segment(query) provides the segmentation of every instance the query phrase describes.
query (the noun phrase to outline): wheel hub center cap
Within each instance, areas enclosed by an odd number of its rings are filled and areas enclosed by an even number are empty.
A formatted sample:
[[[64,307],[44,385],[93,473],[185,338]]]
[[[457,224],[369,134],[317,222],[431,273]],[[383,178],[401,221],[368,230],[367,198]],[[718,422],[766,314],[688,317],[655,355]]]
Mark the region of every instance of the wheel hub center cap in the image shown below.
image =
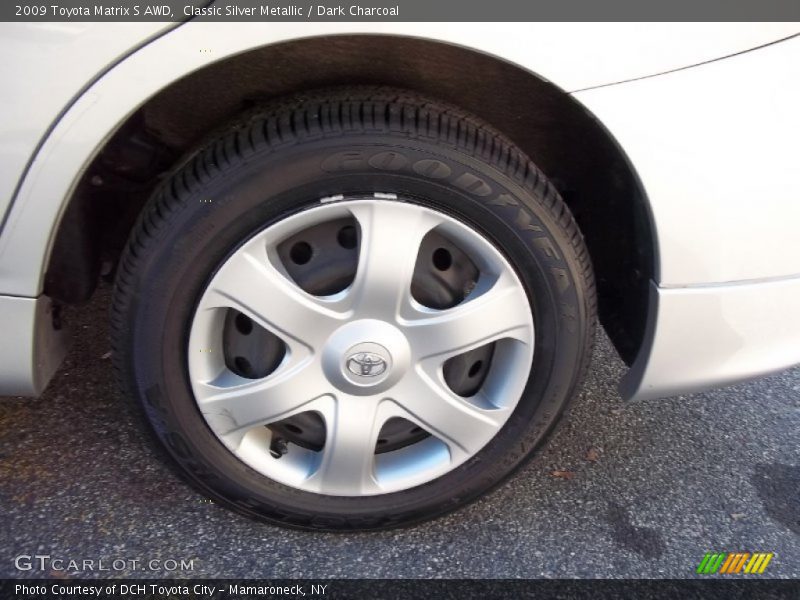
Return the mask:
[[[346,376],[366,384],[376,383],[382,378],[389,375],[391,368],[391,356],[385,348],[378,344],[368,342],[354,346],[348,351],[345,358]]]
[[[344,391],[358,395],[370,395],[380,393],[398,381],[406,370],[410,362],[410,350],[406,338],[397,328],[383,321],[365,319],[348,323],[335,332],[325,346],[322,358],[324,370],[329,380],[336,386]]]

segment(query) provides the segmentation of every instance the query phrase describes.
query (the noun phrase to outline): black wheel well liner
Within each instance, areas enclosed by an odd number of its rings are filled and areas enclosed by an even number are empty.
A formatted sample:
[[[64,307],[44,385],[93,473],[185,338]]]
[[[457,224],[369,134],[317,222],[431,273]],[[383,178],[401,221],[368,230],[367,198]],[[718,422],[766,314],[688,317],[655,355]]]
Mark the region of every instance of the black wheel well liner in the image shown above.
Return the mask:
[[[102,259],[115,262],[137,215],[154,188],[176,163],[212,131],[269,99],[313,89],[346,85],[381,85],[410,90],[454,104],[492,124],[526,152],[557,187],[583,231],[594,267],[597,283],[600,320],[623,360],[630,365],[642,345],[648,314],[648,284],[657,277],[656,237],[645,194],[635,171],[612,135],[573,97],[537,75],[495,57],[458,46],[418,38],[361,34],[305,38],[257,48],[221,60],[180,78],[146,101],[110,135],[82,176],[61,220],[45,278],[45,293],[68,304],[88,299],[94,290]]]

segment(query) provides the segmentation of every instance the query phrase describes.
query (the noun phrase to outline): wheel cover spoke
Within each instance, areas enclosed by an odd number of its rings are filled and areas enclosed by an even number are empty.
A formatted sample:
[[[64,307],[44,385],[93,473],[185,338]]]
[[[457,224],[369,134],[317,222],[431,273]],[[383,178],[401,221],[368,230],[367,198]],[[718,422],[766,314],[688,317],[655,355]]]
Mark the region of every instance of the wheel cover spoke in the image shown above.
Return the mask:
[[[412,420],[448,445],[452,460],[459,461],[476,453],[501,427],[507,416],[507,410],[484,410],[468,402],[450,391],[444,382],[438,380],[421,370],[415,376],[410,378],[400,386],[396,394],[398,404]]]
[[[287,417],[306,409],[306,404],[329,392],[320,383],[321,377],[314,361],[308,359],[301,363],[284,367],[264,379],[252,381],[237,377],[233,375],[224,376],[215,381],[203,383],[195,381],[195,394],[201,411],[205,416],[214,418],[222,435],[234,434],[259,425],[265,425]],[[224,429],[226,423],[228,428]]]
[[[348,315],[326,307],[324,301],[309,295],[291,281],[272,264],[266,251],[257,244],[249,244],[229,259],[217,273],[203,300],[202,308],[233,308],[247,315],[266,329],[282,337],[312,347]]]
[[[530,303],[516,273],[499,251],[476,231],[443,214],[409,202],[364,198],[326,204],[294,215],[258,233],[231,254],[213,275],[196,308],[188,343],[189,376],[198,408],[217,438],[243,462],[265,476],[307,492],[336,496],[367,496],[403,490],[433,480],[460,466],[481,451],[505,425],[522,395],[531,368],[535,338]],[[350,286],[330,296],[312,296],[293,280],[278,255],[277,246],[290,237],[320,243],[304,230],[335,219],[337,224],[356,221],[360,245],[351,247],[350,268],[355,272]],[[285,353],[261,371],[234,371],[221,340],[232,308],[284,342]],[[468,256],[473,274],[452,307],[435,309],[421,305],[410,293],[419,259],[433,273],[450,268],[451,257],[439,265],[430,253],[441,243],[456,249],[452,256]],[[461,397],[445,381],[445,363],[456,356],[461,366],[481,359],[489,365],[481,379],[470,379],[472,387],[452,387],[475,396]],[[311,438],[290,438],[299,424],[306,428]],[[261,348],[266,335],[243,338]],[[403,443],[392,442],[399,430]],[[390,441],[381,439],[386,425]]]
[[[514,282],[509,274],[504,274],[497,281],[480,285],[465,302],[452,308],[430,314],[420,313],[420,317],[407,323],[409,337],[412,344],[420,348],[421,358],[437,356],[445,358],[456,355],[502,338],[513,338],[525,344],[532,344],[528,301],[524,291]]]
[[[374,399],[367,399],[341,394],[327,401],[321,411],[325,419],[329,431],[319,467],[306,482],[309,488],[317,490],[321,493],[337,495],[362,494],[376,491],[378,486],[373,475],[373,468],[375,448],[381,426],[387,420],[390,413],[382,409],[386,404]]]
[[[358,305],[360,316],[364,318],[393,319],[410,304],[412,277],[419,247],[424,236],[442,221],[431,211],[407,210],[407,206],[401,203],[369,203],[355,206],[351,209],[361,228],[361,245],[358,271],[351,289],[352,301]]]

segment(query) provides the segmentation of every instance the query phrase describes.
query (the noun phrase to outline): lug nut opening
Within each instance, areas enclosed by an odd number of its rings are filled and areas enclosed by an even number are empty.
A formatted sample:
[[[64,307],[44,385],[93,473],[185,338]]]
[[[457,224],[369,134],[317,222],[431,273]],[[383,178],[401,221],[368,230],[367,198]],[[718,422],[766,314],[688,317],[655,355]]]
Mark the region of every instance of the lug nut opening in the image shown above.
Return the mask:
[[[313,254],[313,250],[311,245],[304,241],[301,241],[294,244],[291,248],[290,253],[290,257],[293,262],[298,265],[304,265],[311,261]]]
[[[351,217],[344,217],[312,225],[285,239],[277,245],[277,256],[289,277],[304,291],[314,296],[323,297],[338,293],[345,289],[353,282],[358,266],[359,233],[355,219]]]
[[[227,368],[235,374],[248,379],[256,379],[265,377],[274,371],[283,359],[286,353],[286,345],[281,339],[255,322],[246,315],[234,309],[228,309],[223,327],[222,344],[222,354]]]
[[[475,362],[470,368],[468,372],[468,377],[473,378],[479,373],[482,368],[483,364],[483,362],[479,360],[479,361]]]
[[[443,376],[449,388],[455,393],[465,398],[474,397],[483,385],[489,373],[495,349],[496,343],[491,343],[448,359],[443,365]]]
[[[375,450],[376,454],[380,454],[397,450],[416,443],[430,436],[430,433],[404,418],[394,417],[386,421],[380,431]]]
[[[433,265],[440,271],[447,271],[452,266],[453,260],[451,253],[446,248],[439,248],[434,251],[432,257]]]
[[[251,319],[242,313],[238,313],[235,318],[235,324],[237,331],[243,335],[248,335],[252,332],[253,328],[253,323]]]
[[[341,247],[349,250],[354,249],[358,246],[358,236],[356,228],[351,224],[340,229],[337,235],[337,241]]]
[[[236,356],[234,359],[234,364],[236,368],[242,375],[246,377],[250,377],[252,372],[252,367],[250,362],[244,357],[240,356]]]

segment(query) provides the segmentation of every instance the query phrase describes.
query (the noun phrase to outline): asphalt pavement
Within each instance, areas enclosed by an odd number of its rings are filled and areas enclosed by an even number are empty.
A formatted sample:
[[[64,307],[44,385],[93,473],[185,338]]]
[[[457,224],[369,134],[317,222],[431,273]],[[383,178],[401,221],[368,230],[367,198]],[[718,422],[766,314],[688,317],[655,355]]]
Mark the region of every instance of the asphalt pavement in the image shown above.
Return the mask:
[[[70,311],[75,333],[71,353],[42,398],[0,398],[0,576],[5,577],[323,577],[416,578],[691,577],[706,552],[771,552],[775,554],[763,577],[800,578],[800,368],[755,382],[709,393],[633,404],[623,404],[614,386],[625,369],[605,336],[601,334],[589,377],[567,420],[525,469],[489,496],[449,516],[408,529],[362,534],[318,534],[283,529],[251,521],[208,501],[159,462],[119,390],[110,365],[106,323],[108,290],[103,288],[90,305]],[[78,570],[71,569],[70,560],[80,561]],[[38,555],[51,559],[17,558]]]

